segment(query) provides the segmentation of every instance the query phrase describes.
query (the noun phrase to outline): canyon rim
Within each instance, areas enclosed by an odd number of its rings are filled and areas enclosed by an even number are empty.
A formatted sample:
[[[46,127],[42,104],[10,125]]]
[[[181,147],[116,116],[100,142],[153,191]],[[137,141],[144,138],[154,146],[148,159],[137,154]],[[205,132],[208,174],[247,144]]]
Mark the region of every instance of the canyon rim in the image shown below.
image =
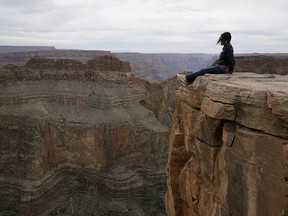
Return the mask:
[[[281,75],[245,73],[236,73],[232,76],[224,75],[206,75],[198,79],[193,85],[182,87],[174,76],[164,81],[150,81],[140,78],[132,73],[131,65],[122,59],[132,58],[127,54],[116,57],[109,52],[84,52],[77,58],[63,59],[67,51],[58,52],[52,49],[41,56],[30,58],[33,53],[4,55],[6,59],[24,64],[6,64],[0,71],[0,147],[1,154],[0,169],[0,215],[154,215],[204,215],[226,216],[255,215],[288,215],[287,193],[287,155],[288,101],[286,63],[285,59],[281,59],[279,70],[275,69],[274,73],[281,71]],[[261,67],[263,58],[249,57],[240,57],[239,61],[247,62],[247,68],[238,67],[237,71],[249,72],[257,62],[258,73],[268,73]],[[176,65],[181,61],[177,56]],[[24,60],[29,55],[29,61]],[[53,58],[56,52],[57,58]]]

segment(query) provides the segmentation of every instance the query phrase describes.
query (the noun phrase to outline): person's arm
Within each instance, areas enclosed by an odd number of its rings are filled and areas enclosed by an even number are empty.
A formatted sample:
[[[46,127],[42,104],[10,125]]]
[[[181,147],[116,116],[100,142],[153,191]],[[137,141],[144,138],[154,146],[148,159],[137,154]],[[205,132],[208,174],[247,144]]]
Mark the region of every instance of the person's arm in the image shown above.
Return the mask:
[[[226,56],[228,63],[229,68],[228,73],[233,73],[235,64],[234,53],[234,51],[232,45],[225,47]]]

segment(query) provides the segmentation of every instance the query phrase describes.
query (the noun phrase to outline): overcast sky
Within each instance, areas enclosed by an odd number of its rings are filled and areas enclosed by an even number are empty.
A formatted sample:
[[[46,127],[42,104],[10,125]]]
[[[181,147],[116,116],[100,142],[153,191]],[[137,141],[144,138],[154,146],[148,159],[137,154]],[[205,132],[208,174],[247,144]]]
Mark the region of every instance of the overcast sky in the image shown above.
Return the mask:
[[[283,52],[288,53],[288,0],[282,0],[148,0],[0,0],[0,45],[37,45],[54,46],[59,49],[78,49],[120,51],[126,51],[148,53],[216,53],[221,52],[221,46],[216,46],[216,42],[221,33],[229,30],[232,35],[232,44],[236,53],[270,52],[268,53]]]

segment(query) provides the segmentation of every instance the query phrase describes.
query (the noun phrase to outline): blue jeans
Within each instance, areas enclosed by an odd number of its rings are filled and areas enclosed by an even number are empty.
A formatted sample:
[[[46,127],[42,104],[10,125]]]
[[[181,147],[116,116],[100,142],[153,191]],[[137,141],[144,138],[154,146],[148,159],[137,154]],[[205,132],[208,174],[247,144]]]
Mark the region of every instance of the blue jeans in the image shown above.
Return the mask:
[[[192,73],[193,74],[186,75],[186,79],[188,83],[192,83],[198,76],[201,76],[205,74],[224,74],[227,72],[220,67],[218,66],[211,66],[213,67],[204,68],[206,69],[201,69],[200,71]]]

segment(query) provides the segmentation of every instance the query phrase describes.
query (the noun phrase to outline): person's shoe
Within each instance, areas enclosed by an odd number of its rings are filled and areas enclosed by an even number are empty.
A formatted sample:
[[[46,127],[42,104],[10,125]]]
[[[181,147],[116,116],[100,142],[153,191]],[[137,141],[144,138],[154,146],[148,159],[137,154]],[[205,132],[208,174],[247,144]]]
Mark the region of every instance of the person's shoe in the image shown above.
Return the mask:
[[[177,77],[182,83],[186,85],[187,84],[186,75],[182,74],[179,74],[178,72]]]

